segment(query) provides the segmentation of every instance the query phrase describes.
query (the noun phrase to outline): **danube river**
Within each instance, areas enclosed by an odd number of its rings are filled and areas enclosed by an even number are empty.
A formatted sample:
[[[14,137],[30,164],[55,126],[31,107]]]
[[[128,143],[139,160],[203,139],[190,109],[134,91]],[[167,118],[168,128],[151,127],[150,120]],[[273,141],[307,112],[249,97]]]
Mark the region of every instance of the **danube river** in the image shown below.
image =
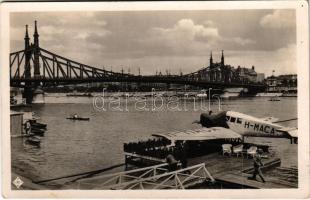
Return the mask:
[[[107,109],[104,111],[95,109],[93,105],[93,97],[81,97],[49,96],[45,98],[45,104],[41,105],[33,105],[33,110],[40,119],[40,122],[47,123],[47,131],[42,139],[40,149],[24,143],[24,139],[20,138],[12,138],[12,169],[25,176],[34,180],[40,180],[100,169],[124,162],[123,147],[123,143],[133,141],[143,140],[149,138],[153,133],[165,132],[184,129],[192,129],[201,127],[197,124],[192,124],[193,121],[199,119],[202,110],[193,110],[194,101],[189,101],[185,102],[187,110],[175,111],[165,109],[160,111],[140,111],[135,109],[135,102],[129,98],[126,102],[126,107],[122,104],[123,111]],[[241,98],[230,100],[224,100],[221,104],[221,110],[232,110],[244,113],[258,117],[263,117],[272,116],[283,120],[297,117],[297,98],[281,98],[281,101],[269,101],[269,98],[259,97],[253,98]],[[269,143],[274,151],[279,152],[282,160],[282,166],[297,166],[297,144],[290,144],[289,140],[285,139],[267,138],[246,138],[246,141],[256,141],[260,143]],[[90,121],[73,121],[65,119],[73,113],[86,117],[90,117]],[[218,111],[218,102],[215,101],[210,104],[213,111]],[[291,121],[282,125],[297,126],[297,121]],[[208,107],[208,103],[206,103],[204,108]]]

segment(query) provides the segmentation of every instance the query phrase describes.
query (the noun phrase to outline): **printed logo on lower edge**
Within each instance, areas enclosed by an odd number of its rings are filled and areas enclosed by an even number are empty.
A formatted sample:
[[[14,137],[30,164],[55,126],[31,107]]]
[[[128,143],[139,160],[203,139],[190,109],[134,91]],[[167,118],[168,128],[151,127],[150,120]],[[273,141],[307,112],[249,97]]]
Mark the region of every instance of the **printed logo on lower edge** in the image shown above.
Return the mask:
[[[21,187],[24,182],[18,177],[13,181],[13,183],[16,187],[18,189]]]

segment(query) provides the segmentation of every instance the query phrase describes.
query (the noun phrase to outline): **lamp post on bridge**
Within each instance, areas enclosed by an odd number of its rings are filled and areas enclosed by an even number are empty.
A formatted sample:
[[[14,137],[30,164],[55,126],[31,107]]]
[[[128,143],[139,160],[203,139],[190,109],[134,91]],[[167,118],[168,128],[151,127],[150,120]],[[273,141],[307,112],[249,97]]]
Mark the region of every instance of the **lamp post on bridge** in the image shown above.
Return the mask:
[[[208,91],[209,105],[208,103],[209,108],[209,112],[211,110],[210,107],[210,100],[211,94],[210,93],[212,89],[213,88],[209,88]]]

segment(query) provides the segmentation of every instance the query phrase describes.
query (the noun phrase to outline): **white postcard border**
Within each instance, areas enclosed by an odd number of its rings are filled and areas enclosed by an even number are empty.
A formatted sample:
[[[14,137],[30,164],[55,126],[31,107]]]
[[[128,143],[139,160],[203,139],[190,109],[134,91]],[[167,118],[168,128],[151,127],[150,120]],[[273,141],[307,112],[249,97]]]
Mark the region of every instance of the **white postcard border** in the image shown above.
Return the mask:
[[[1,127],[2,139],[1,143],[2,161],[2,187],[4,196],[14,198],[83,198],[97,198],[101,197],[110,198],[162,198],[268,198],[309,198],[309,91],[309,57],[308,14],[308,3],[305,1],[241,1],[225,2],[220,2],[102,2],[80,3],[67,2],[57,3],[1,3],[1,63],[0,67],[1,99]],[[142,191],[78,190],[55,190],[33,191],[25,191],[11,190],[11,175],[10,120],[9,115],[10,111],[9,106],[9,66],[9,36],[9,14],[12,12],[60,11],[116,11],[161,10],[205,10],[245,9],[296,9],[297,25],[297,55],[298,77],[298,125],[299,129],[298,160],[299,189],[266,189],[252,190],[248,189],[236,190],[229,189],[221,190],[216,189],[208,190],[180,190],[176,191],[172,190]]]

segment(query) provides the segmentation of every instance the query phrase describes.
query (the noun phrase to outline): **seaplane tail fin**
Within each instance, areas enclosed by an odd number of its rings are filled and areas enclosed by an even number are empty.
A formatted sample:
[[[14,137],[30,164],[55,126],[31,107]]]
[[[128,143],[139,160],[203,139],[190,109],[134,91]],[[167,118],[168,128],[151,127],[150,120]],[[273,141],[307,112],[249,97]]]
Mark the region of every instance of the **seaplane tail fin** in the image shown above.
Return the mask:
[[[276,130],[278,131],[287,133],[287,134],[293,138],[298,138],[298,129],[294,127],[283,127],[283,128]]]
[[[272,117],[259,118],[264,121],[273,123],[278,121],[280,119],[270,116]]]

